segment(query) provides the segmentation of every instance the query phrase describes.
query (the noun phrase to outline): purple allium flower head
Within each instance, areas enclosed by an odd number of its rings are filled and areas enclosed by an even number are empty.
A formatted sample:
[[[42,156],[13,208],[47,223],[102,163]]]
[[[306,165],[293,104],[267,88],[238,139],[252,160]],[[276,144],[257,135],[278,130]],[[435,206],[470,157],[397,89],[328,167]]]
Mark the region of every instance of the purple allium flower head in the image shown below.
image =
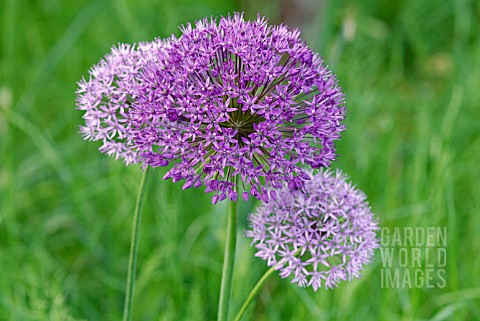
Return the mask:
[[[206,192],[214,192],[213,203],[228,198],[236,202],[237,196],[236,185],[241,183],[246,191],[242,196],[248,199],[248,193],[265,202],[273,197],[267,193],[267,187],[280,187],[284,181],[294,190],[302,188],[307,176],[300,166],[305,164],[315,168],[329,166],[336,156],[334,142],[345,128],[341,123],[345,115],[344,96],[333,74],[327,69],[319,55],[313,52],[300,38],[299,31],[285,26],[270,26],[262,16],[253,21],[245,21],[242,14],[236,13],[218,21],[205,19],[181,28],[181,38],[171,37],[165,47],[165,54],[159,62],[149,64],[141,74],[138,87],[138,101],[133,112],[136,129],[135,142],[141,150],[144,164],[155,166],[173,165],[165,177],[177,181],[185,179],[184,188],[206,186]]]
[[[77,91],[77,109],[85,111],[84,117],[85,125],[80,127],[80,131],[85,139],[95,141],[99,140],[104,143],[99,150],[109,155],[114,155],[117,159],[122,158],[127,165],[138,162],[138,154],[130,136],[132,122],[130,117],[131,105],[136,98],[135,93],[138,72],[148,63],[159,59],[163,48],[163,43],[160,39],[152,42],[135,45],[121,44],[117,47],[113,47],[110,53],[105,56],[99,63],[91,68],[89,72],[90,76],[88,80],[84,78],[78,83],[79,87]]]
[[[315,291],[323,285],[328,289],[337,286],[340,281],[359,278],[364,265],[372,261],[375,249],[379,247],[376,232],[378,225],[366,200],[365,194],[346,181],[348,177],[339,171],[334,172],[322,169],[312,176],[312,180],[306,182],[302,190],[292,190],[286,186],[278,191],[276,199],[259,206],[254,213],[249,215],[250,229],[246,232],[246,236],[252,238],[252,242],[257,250],[256,256],[266,260],[269,266],[277,265],[281,277],[293,276],[292,283],[296,283],[300,286],[312,286]]]

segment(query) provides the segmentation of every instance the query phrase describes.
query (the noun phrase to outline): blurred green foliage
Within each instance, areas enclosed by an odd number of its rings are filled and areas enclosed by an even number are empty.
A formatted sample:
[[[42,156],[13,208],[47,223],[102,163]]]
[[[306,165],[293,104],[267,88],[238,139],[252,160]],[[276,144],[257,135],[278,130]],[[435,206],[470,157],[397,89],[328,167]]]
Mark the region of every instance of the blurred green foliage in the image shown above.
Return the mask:
[[[480,281],[476,274],[480,261],[478,253],[480,241],[480,204],[478,196],[480,141],[480,76],[480,5],[474,0],[405,0],[401,1],[359,0],[331,0],[315,3],[308,19],[300,21],[308,43],[323,56],[336,73],[347,95],[347,129],[338,145],[341,156],[334,166],[342,168],[368,196],[372,207],[384,227],[419,226],[446,226],[448,230],[447,287],[430,289],[381,289],[380,283],[381,256],[366,270],[362,279],[347,283],[332,291],[299,289],[276,276],[270,279],[246,319],[267,320],[480,320]],[[95,151],[99,144],[83,142],[78,132],[82,114],[74,109],[76,82],[117,42],[137,42],[178,33],[180,24],[207,16],[216,16],[240,9],[253,19],[258,11],[277,23],[290,12],[277,1],[268,0],[231,2],[217,0],[143,1],[123,0],[71,1],[49,0],[1,0],[0,113],[0,320],[119,320],[122,309],[132,211],[141,173],[139,166],[128,167]],[[226,204],[211,206],[210,197],[199,190],[180,191],[181,185],[160,180],[165,171],[159,169],[150,180],[142,225],[134,320],[211,320],[215,318],[223,249]],[[255,259],[246,239],[240,238],[237,252],[233,304],[234,312],[266,267],[262,261]],[[240,224],[246,228],[246,215],[255,204],[241,204]]]

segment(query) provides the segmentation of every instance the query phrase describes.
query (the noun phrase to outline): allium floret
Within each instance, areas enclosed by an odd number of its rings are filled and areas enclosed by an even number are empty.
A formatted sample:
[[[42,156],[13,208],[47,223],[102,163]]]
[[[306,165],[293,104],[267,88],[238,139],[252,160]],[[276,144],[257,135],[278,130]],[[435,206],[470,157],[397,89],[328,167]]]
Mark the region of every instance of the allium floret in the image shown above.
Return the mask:
[[[276,199],[268,203],[262,203],[249,217],[250,228],[245,235],[251,239],[257,251],[255,255],[267,261],[268,266],[275,266],[283,278],[293,275],[292,283],[297,283],[300,287],[311,286],[316,292],[320,287],[331,288],[336,287],[340,281],[351,280],[359,277],[364,266],[373,260],[374,251],[379,245],[376,235],[378,223],[374,218],[364,193],[347,181],[348,177],[339,170],[335,172],[321,169],[312,175],[312,180],[306,182],[302,190],[292,190],[286,186],[278,191]]]
[[[327,68],[320,56],[312,51],[301,39],[299,31],[282,25],[276,26],[269,25],[264,17],[259,17],[254,21],[245,21],[242,14],[237,13],[232,16],[222,17],[219,21],[206,19],[196,22],[195,26],[188,24],[181,28],[182,36],[168,38],[162,58],[146,67],[139,77],[137,97],[132,116],[135,124],[135,145],[140,149],[143,163],[152,167],[172,165],[165,177],[176,181],[185,180],[184,188],[206,186],[206,192],[214,192],[213,203],[227,198],[236,202],[238,196],[237,185],[243,185],[243,198],[248,199],[249,193],[264,202],[275,197],[267,188],[280,187],[285,181],[292,190],[302,189],[308,177],[301,166],[307,165],[313,168],[328,167],[336,157],[334,143],[344,129],[342,122],[345,116],[344,97],[335,77]]]

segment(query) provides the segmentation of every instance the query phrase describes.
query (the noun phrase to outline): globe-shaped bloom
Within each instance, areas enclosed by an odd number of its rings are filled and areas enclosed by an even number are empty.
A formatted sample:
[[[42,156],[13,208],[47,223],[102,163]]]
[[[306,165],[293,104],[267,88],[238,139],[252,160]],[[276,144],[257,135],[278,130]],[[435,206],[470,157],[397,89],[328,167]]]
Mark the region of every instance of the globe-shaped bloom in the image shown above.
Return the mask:
[[[237,201],[237,185],[242,184],[245,191],[242,196],[247,200],[248,194],[267,202],[271,197],[267,191],[267,187],[280,187],[285,181],[292,190],[300,189],[308,178],[301,166],[307,165],[313,168],[327,167],[336,158],[334,142],[345,128],[342,124],[345,114],[344,97],[335,77],[328,69],[319,55],[313,52],[300,38],[299,31],[282,25],[274,26],[268,24],[265,18],[259,17],[254,21],[245,21],[242,14],[237,14],[222,18],[218,21],[205,19],[181,28],[182,34],[179,38],[173,36],[166,41],[164,56],[159,61],[148,65],[139,76],[137,99],[133,113],[135,125],[135,144],[140,150],[144,164],[155,166],[172,165],[165,177],[177,181],[185,179],[184,188],[206,186],[206,192],[214,192],[213,203],[227,198]]]
[[[77,91],[77,109],[84,111],[85,124],[79,128],[85,140],[100,141],[104,142],[99,149],[108,155],[123,159],[126,164],[136,163],[139,159],[137,150],[130,137],[132,123],[130,114],[132,102],[136,99],[135,93],[138,72],[149,62],[157,60],[163,49],[163,43],[160,39],[152,42],[135,45],[121,44],[114,48],[96,65],[90,69],[88,81],[84,78],[78,83],[79,87]]]
[[[263,203],[249,217],[250,228],[245,235],[251,238],[257,251],[256,256],[267,261],[268,266],[275,266],[280,272],[280,276],[284,278],[293,275],[292,283],[296,283],[300,286],[312,286],[315,291],[323,285],[328,289],[337,286],[340,281],[359,278],[364,265],[372,261],[375,249],[380,247],[376,236],[378,225],[366,200],[365,194],[346,181],[348,177],[339,171],[334,172],[323,169],[312,175],[312,180],[306,182],[303,190],[292,190],[286,187],[278,191],[275,199],[268,203]]]

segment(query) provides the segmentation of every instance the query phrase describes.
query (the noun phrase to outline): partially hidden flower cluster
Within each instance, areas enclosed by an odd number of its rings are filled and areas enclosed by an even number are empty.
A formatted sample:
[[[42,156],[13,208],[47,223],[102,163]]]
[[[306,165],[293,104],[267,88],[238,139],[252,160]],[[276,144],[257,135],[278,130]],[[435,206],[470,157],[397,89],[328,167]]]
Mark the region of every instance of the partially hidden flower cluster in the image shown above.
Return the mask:
[[[76,105],[78,109],[85,112],[83,116],[85,124],[80,127],[80,131],[85,140],[102,141],[100,151],[110,156],[114,156],[118,159],[123,159],[126,164],[136,163],[140,161],[138,150],[132,139],[133,124],[132,119],[132,105],[138,97],[136,93],[139,73],[150,62],[157,61],[161,57],[164,46],[163,41],[159,39],[151,42],[141,43],[137,45],[121,44],[115,47],[97,64],[90,69],[88,79],[83,78],[78,84]]]
[[[359,278],[364,265],[372,261],[375,249],[379,247],[376,235],[378,224],[374,218],[364,193],[347,181],[348,177],[340,171],[320,170],[305,185],[303,190],[293,191],[286,187],[279,191],[277,199],[259,206],[254,213],[249,215],[250,228],[245,235],[251,238],[257,251],[256,256],[266,260],[269,266],[275,266],[281,277],[293,276],[292,281],[300,286],[311,286],[316,291],[319,287],[333,288],[341,281]]]
[[[237,13],[232,16],[222,17],[219,21],[206,19],[196,22],[195,26],[188,24],[181,29],[182,35],[135,48],[128,46],[118,48],[90,72],[93,78],[80,84],[78,108],[86,111],[83,131],[85,138],[103,141],[102,151],[124,159],[128,163],[141,162],[145,166],[171,166],[165,177],[177,181],[184,180],[184,188],[206,186],[206,192],[214,192],[213,203],[226,199],[236,201],[238,197],[237,186],[243,185],[243,198],[248,199],[249,194],[265,202],[275,198],[273,190],[286,183],[291,190],[301,189],[308,178],[302,166],[314,168],[328,167],[336,157],[334,142],[345,128],[342,122],[345,116],[344,97],[335,77],[327,68],[321,58],[302,41],[298,30],[286,27],[269,25],[265,18],[260,17],[253,21],[244,20],[243,15]]]

